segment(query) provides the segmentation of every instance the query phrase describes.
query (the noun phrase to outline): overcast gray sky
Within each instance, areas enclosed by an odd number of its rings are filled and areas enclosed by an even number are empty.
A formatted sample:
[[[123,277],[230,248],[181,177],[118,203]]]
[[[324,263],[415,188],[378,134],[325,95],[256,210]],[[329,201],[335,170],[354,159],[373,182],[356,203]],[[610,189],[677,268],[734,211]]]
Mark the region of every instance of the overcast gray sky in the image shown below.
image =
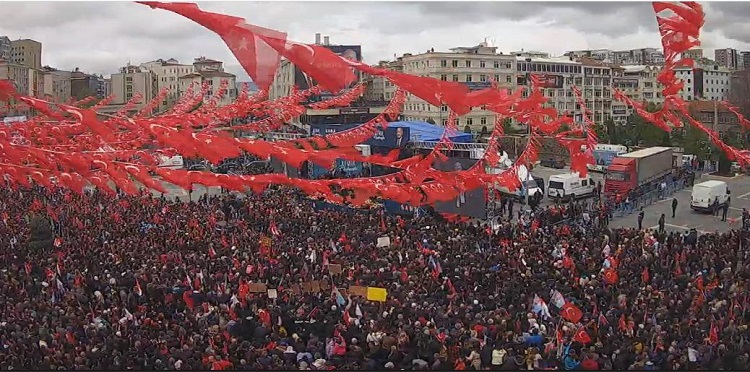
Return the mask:
[[[522,49],[547,51],[559,56],[567,50],[597,48],[625,49],[660,46],[654,14],[649,2],[379,2],[198,2],[203,9],[242,17],[251,23],[287,32],[291,40],[312,43],[316,32],[331,36],[331,44],[361,44],[365,61],[371,64],[408,52],[419,53],[429,49],[444,50],[456,46],[474,45],[487,37],[501,50],[507,52]],[[246,76],[219,37],[189,20],[173,13],[129,2],[0,2],[0,34],[12,38],[30,38],[43,42],[43,63],[61,69],[80,68],[84,71],[108,75],[129,61],[134,64],[161,58],[175,58],[185,63],[200,55],[225,61],[226,68],[245,80]],[[731,47],[750,51],[750,2],[720,3],[704,3],[706,18],[702,41],[711,58],[713,48]]]

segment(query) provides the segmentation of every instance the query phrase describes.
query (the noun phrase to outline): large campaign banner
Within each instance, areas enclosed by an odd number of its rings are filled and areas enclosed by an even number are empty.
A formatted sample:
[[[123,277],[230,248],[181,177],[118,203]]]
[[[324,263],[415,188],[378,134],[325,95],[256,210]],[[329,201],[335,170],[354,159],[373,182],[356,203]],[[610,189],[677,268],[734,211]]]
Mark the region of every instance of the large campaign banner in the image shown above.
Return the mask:
[[[410,128],[396,127],[390,127],[385,129],[380,129],[369,139],[363,143],[372,147],[391,148],[389,149],[400,148],[404,148],[409,141],[410,135]],[[311,126],[310,132],[311,136],[332,134],[357,127],[360,124],[316,124]]]
[[[384,200],[383,205],[386,213],[393,214],[408,216],[420,216],[425,214],[426,212],[423,208],[419,207],[415,207],[407,204],[402,204],[395,201],[389,200]]]
[[[475,218],[486,218],[486,203],[485,192],[486,188],[480,187],[475,189],[466,191],[458,195],[455,199],[445,202],[437,202],[433,208],[438,212],[450,213]],[[466,170],[470,169],[478,160],[476,159],[452,157],[443,162],[438,160],[432,165],[435,169],[448,172]]]

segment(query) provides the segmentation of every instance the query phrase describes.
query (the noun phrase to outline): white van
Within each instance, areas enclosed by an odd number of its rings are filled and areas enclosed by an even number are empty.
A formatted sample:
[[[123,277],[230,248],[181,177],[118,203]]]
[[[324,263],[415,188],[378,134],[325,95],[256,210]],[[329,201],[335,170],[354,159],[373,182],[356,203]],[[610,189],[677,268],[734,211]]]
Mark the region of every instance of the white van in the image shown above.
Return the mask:
[[[520,165],[517,170],[518,180],[523,185],[514,191],[510,191],[508,187],[499,185],[495,186],[497,190],[506,195],[509,195],[520,200],[525,200],[525,191],[528,190],[529,197],[533,197],[537,194],[543,194],[536,181],[532,175],[524,165]],[[503,171],[497,168],[496,168],[492,170],[497,172],[489,174],[499,174]]]
[[[726,204],[730,194],[728,187],[726,182],[715,180],[711,180],[696,184],[693,187],[691,201],[691,209],[699,211],[710,211],[715,200],[718,199],[719,205],[720,207]]]
[[[592,177],[581,177],[577,171],[573,173],[559,174],[550,176],[548,184],[548,196],[551,198],[559,198],[567,200],[590,196],[595,193],[596,184]]]

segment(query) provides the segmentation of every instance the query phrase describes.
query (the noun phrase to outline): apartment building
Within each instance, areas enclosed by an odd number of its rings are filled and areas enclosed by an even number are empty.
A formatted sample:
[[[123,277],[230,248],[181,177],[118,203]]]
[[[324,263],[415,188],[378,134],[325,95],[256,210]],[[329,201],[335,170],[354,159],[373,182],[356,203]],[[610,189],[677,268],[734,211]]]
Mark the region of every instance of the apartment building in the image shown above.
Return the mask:
[[[679,67],[675,68],[676,76],[684,81],[685,83],[679,94],[681,98],[687,101],[698,100],[726,100],[729,96],[731,76],[731,70],[717,64],[713,65],[704,65],[698,64],[693,67]]]
[[[426,76],[443,80],[462,83],[472,90],[477,90],[490,87],[492,81],[496,81],[501,89],[513,90],[517,87],[516,66],[516,59],[515,55],[497,53],[497,48],[489,46],[484,42],[476,46],[454,48],[447,52],[436,52],[432,50],[425,53],[416,55],[406,54],[398,61],[401,65],[404,73],[421,76]],[[403,114],[406,120],[425,121],[443,125],[447,124],[448,112],[447,106],[437,107],[432,106],[423,100],[409,94],[405,104]],[[476,133],[483,128],[489,130],[494,122],[494,112],[475,107],[471,112],[457,119],[457,125],[462,129],[467,128]],[[387,93],[389,88],[386,84],[383,90]]]
[[[157,77],[153,72],[143,69],[138,66],[128,64],[120,69],[119,72],[111,75],[113,102],[103,111],[116,111],[138,94],[142,96],[140,103],[135,106],[134,110],[138,110],[155,97],[158,92]]]
[[[687,58],[695,60],[699,60],[704,58],[704,54],[703,49],[697,48],[695,48],[682,53],[681,58]]]
[[[44,96],[48,97],[57,102],[68,102],[72,96],[72,72],[68,71],[62,71],[48,66],[44,66],[41,71],[44,73]]]
[[[693,118],[702,124],[718,133],[721,137],[730,132],[733,132],[740,136],[741,132],[737,116],[715,100],[701,100],[697,101],[693,101],[688,104],[688,110]]]
[[[79,70],[79,68],[75,68],[73,72],[71,72],[71,96],[76,100],[80,100],[90,96],[93,96],[99,99],[102,99],[109,95],[108,91],[112,90],[107,88],[106,80],[102,75],[98,75],[85,73]]]
[[[634,78],[638,80],[638,85],[637,96],[639,101],[658,104],[662,104],[664,102],[664,98],[662,94],[663,86],[658,82],[657,78],[664,66],[658,65],[626,65],[620,67],[623,69],[622,76],[628,78]]]
[[[205,96],[205,100],[209,100],[218,90],[223,80],[228,81],[227,90],[219,103],[219,106],[227,105],[233,102],[237,98],[236,79],[235,75],[225,72],[223,66],[223,62],[210,59],[203,57],[199,57],[194,60],[192,72],[178,78],[178,92],[179,96],[183,95],[191,85],[199,87],[205,82],[209,84],[209,89]]]
[[[366,89],[364,95],[366,100],[374,102],[383,101],[387,102],[393,99],[398,88],[398,87],[382,76],[365,76]],[[403,57],[399,57],[394,61],[381,61],[378,65],[379,68],[387,69],[399,72],[403,72]]]
[[[10,61],[11,59],[11,53],[12,47],[11,40],[6,36],[0,36],[0,61]]]
[[[741,61],[740,65],[738,67],[739,70],[746,70],[750,69],[750,51],[742,51],[739,58],[738,59],[738,63]]]
[[[566,113],[579,123],[583,121],[582,109],[576,99],[573,86],[579,87],[586,107],[590,112],[589,118],[597,122],[602,122],[611,116],[612,104],[612,66],[590,59],[575,60],[572,56],[563,57],[535,58],[521,55],[516,57],[517,63],[517,75],[519,85],[527,82],[526,76],[534,74],[542,76],[545,82],[544,95],[549,99],[547,106],[554,108],[561,113]]]
[[[20,40],[15,40],[11,41],[11,48],[10,52],[11,54],[10,60],[16,64],[25,66],[33,69],[40,70],[42,66],[41,58],[42,54],[42,44],[37,41],[29,39],[22,39]]]
[[[179,78],[190,74],[195,71],[195,67],[191,64],[182,64],[176,59],[171,58],[166,60],[160,59],[140,64],[141,68],[152,72],[158,76],[157,84],[158,92],[165,88],[170,89],[164,101],[160,105],[158,111],[163,111],[173,106],[180,99],[180,83]]]
[[[714,59],[716,64],[727,69],[732,70],[736,70],[740,64],[738,60],[741,56],[736,49],[730,48],[724,48],[720,49],[714,49]]]
[[[623,65],[640,65],[664,63],[664,56],[662,50],[657,48],[641,48],[629,50],[613,51],[609,49],[581,50],[565,52],[565,56],[577,58],[589,58],[607,63],[613,63]]]

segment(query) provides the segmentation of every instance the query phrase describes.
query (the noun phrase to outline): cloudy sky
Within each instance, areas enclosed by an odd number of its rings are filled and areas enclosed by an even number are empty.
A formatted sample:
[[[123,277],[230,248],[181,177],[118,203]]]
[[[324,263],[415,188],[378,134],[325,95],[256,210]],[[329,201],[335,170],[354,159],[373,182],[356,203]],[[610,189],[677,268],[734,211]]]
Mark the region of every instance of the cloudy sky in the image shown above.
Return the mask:
[[[623,49],[660,46],[656,24],[650,3],[642,2],[359,2],[220,2],[198,2],[205,10],[243,17],[247,22],[287,32],[291,40],[312,43],[316,32],[331,36],[331,44],[361,44],[365,61],[372,64],[405,53],[420,53],[432,48],[443,50],[456,46],[475,45],[486,37],[502,51],[539,50],[559,55],[567,50],[600,48]],[[0,2],[0,34],[12,38],[30,38],[43,42],[43,63],[61,69],[79,68],[84,71],[109,75],[128,62],[135,64],[160,58],[175,58],[185,63],[200,55],[225,61],[227,69],[245,80],[246,76],[221,40],[211,32],[176,14],[129,2]],[[750,3],[742,2],[703,3],[707,18],[701,42],[713,58],[712,48],[732,47],[750,51]]]

